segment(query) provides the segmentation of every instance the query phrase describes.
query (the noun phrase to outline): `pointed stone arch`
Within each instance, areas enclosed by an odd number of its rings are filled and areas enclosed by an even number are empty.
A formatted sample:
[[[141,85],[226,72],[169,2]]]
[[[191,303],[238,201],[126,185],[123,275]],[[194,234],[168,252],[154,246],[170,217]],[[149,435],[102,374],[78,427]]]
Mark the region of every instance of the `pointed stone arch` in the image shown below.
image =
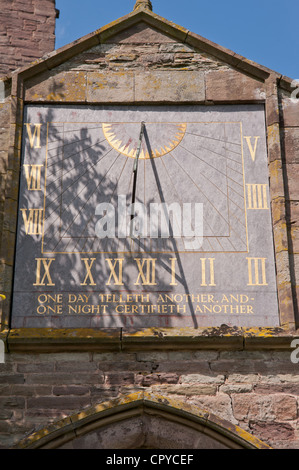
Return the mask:
[[[138,392],[104,402],[61,420],[36,432],[19,442],[17,448],[35,449],[78,448],[89,449],[93,448],[102,449],[136,449],[141,448],[164,449],[169,448],[180,449],[222,449],[226,448],[241,449],[269,449],[268,445],[242,429],[215,415],[194,405],[188,404],[181,400],[146,392]]]

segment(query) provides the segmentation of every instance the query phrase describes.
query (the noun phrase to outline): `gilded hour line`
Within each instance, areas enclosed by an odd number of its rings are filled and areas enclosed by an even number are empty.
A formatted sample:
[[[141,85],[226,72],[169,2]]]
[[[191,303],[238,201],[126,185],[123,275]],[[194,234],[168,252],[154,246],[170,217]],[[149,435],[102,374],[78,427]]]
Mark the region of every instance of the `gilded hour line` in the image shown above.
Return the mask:
[[[217,142],[221,142],[226,144],[230,144],[240,146],[242,145],[239,143],[228,141],[221,139],[217,139],[217,138],[205,135],[198,134],[190,132],[191,131],[186,131],[186,133],[202,138],[204,138],[217,141]],[[237,152],[233,152],[240,155],[242,155]],[[186,122],[188,123],[186,124],[194,124],[192,123]],[[220,122],[219,123],[220,125]]]
[[[56,131],[55,134],[63,134],[78,132],[82,131],[80,126],[79,128],[73,129],[62,131]],[[97,130],[102,129],[102,123],[100,123],[100,125],[96,127],[88,127],[88,131],[91,130]],[[87,124],[85,123],[77,123],[77,122],[73,124]],[[69,123],[63,123],[66,124],[71,124]],[[51,124],[56,124],[52,122]]]
[[[227,156],[225,156],[220,153],[216,152],[216,151],[205,147],[201,145],[200,144],[200,148],[204,150],[208,151],[218,156],[225,158],[233,162],[241,165],[241,163],[237,160],[234,159]],[[230,153],[234,153],[237,155],[241,156],[242,155],[238,152],[234,152],[236,151],[226,149],[226,151]],[[186,134],[196,136],[200,138],[206,138],[208,137],[199,136],[195,134],[188,132],[186,132]],[[213,139],[218,141],[220,141],[218,142],[228,143],[228,142],[216,139]],[[237,145],[241,145],[239,144],[234,144]],[[233,144],[232,142],[231,144]]]
[[[63,144],[56,147],[51,147],[49,150],[49,152],[57,151],[58,150],[63,149],[68,146],[71,145],[75,145],[80,143],[86,141],[86,138],[78,140],[75,140],[71,142],[63,143]],[[93,147],[97,144],[95,142],[95,144],[90,146],[83,149],[80,150],[83,151]],[[52,157],[51,155],[51,160],[53,157],[53,155]],[[54,142],[53,140],[52,144]],[[104,138],[103,141],[105,140]],[[54,156],[55,157],[55,154]]]
[[[243,137],[243,129],[242,122],[240,122],[240,129],[241,141],[242,157],[243,173],[243,177],[244,197],[244,206],[245,216],[246,230],[247,250],[249,253],[249,247],[248,228],[247,213],[246,194],[245,175],[244,156]]]
[[[43,253],[44,247],[44,236],[45,216],[46,198],[46,194],[47,174],[47,168],[48,148],[48,143],[49,127],[49,123],[47,123],[46,144],[46,150],[45,165],[45,169],[44,188],[44,198],[43,211],[42,232],[41,249],[41,253]]]
[[[113,192],[111,195],[109,202],[111,205],[111,202],[114,196],[120,180],[122,176],[124,169],[127,163],[128,159],[125,159],[125,161],[122,168],[121,167],[121,171],[117,180],[114,187]],[[82,233],[81,231],[81,236],[82,238],[84,233],[88,227],[88,225],[92,219],[93,217],[93,213],[92,215],[87,222],[84,228]],[[108,240],[109,239],[105,240],[105,247],[107,244]],[[90,197],[91,198],[95,192],[97,190],[95,190]],[[69,227],[70,228],[73,223],[74,223],[75,219],[74,219],[72,223]],[[78,241],[75,246],[75,249],[77,245],[78,247],[78,243],[79,243]],[[84,245],[84,247],[87,241],[87,239]],[[79,215],[78,213],[77,217]]]
[[[218,239],[224,238],[226,237],[217,237],[217,242],[218,242],[221,247],[221,244],[219,240]],[[242,210],[233,200],[231,202],[239,208]],[[208,181],[212,184],[212,183],[203,173],[203,175],[206,179]],[[87,242],[86,236],[85,238],[85,242],[84,247]],[[74,132],[74,130],[69,130],[71,131],[66,131],[69,132]],[[239,183],[235,181],[232,179],[233,182],[239,184]],[[212,166],[212,169],[213,167],[216,171],[215,167]],[[194,183],[197,188],[197,186],[193,181],[193,185]],[[71,185],[67,188],[67,189],[71,187]],[[86,228],[85,228],[83,233],[85,232]],[[202,252],[202,250],[201,250],[197,252]],[[165,252],[166,251],[162,251],[161,253]],[[243,175],[243,180],[244,178],[244,173]],[[77,242],[77,247],[78,245],[78,240]],[[232,246],[234,245],[230,242]],[[242,145],[240,144],[235,144],[238,145]],[[168,176],[170,179],[169,173]],[[188,174],[189,178],[191,177]],[[209,124],[211,123],[207,123],[205,124]],[[233,159],[231,160],[235,162]],[[218,210],[215,208],[214,206],[215,210]],[[216,237],[214,234],[214,238]],[[219,138],[218,140],[221,141]],[[209,239],[208,242],[210,243]],[[238,164],[240,163],[238,162],[237,162]],[[231,189],[235,190],[232,188],[231,188]],[[71,222],[74,223],[74,222],[75,221]],[[72,225],[71,223],[70,227]],[[184,253],[184,251],[181,252]],[[193,250],[192,253],[194,253]],[[187,148],[186,150],[188,151]],[[225,158],[227,157],[222,157]],[[145,189],[144,192],[145,194]],[[204,196],[206,197],[205,194]],[[240,194],[239,196],[241,197]],[[53,202],[52,200],[51,203]],[[77,238],[79,237],[74,237]],[[207,238],[209,237],[204,237]],[[84,124],[86,124],[85,122]],[[218,139],[214,139],[216,140]],[[83,238],[82,236],[81,238]],[[164,162],[163,163],[164,165]]]
[[[228,180],[228,184],[227,184],[229,189],[230,189],[241,198],[243,199],[243,195],[238,192],[237,189],[240,189],[238,188],[236,189],[235,187],[231,186],[229,181]],[[238,184],[241,188],[242,190],[242,185],[240,185],[240,184],[236,182],[236,184]]]
[[[214,207],[212,203],[209,201],[207,197],[204,193],[196,184],[191,178],[188,173],[184,170],[187,175],[191,180],[192,182],[195,186],[204,196],[210,204]],[[213,234],[214,238],[216,236],[214,233],[212,228],[209,223],[204,216],[203,219],[207,225],[208,225],[210,229]],[[173,152],[170,153],[170,154],[173,159],[174,157],[174,159],[178,165],[182,168],[179,164],[177,160],[173,154]],[[163,165],[164,163],[162,159]],[[162,199],[161,202],[163,202]],[[217,210],[216,207],[215,210]],[[175,187],[174,184],[173,186]],[[222,218],[225,220],[223,217]],[[170,176],[169,177],[170,179]]]
[[[48,210],[51,205],[51,204],[55,202],[60,196],[60,195],[64,193],[74,184],[81,178],[90,170],[86,168],[86,171],[78,176],[75,181],[74,180],[55,198],[51,200],[47,206]],[[89,164],[89,168],[94,167],[95,167],[114,149],[109,149],[106,154],[101,157],[96,163],[86,162],[81,162],[84,163]],[[51,191],[53,192],[48,193],[48,199],[54,192],[55,194],[55,190]],[[57,181],[56,179],[55,181],[51,181],[49,185],[50,185],[56,181]],[[86,187],[85,185],[84,187],[80,192],[84,190]],[[58,162],[63,164],[63,161]],[[63,172],[62,168],[60,172]],[[75,169],[74,167],[72,170]],[[81,164],[77,165],[80,166],[80,165]]]
[[[98,141],[94,144],[88,147],[83,148],[85,149],[80,149],[80,151],[78,151],[64,158],[65,161],[77,155],[80,156],[81,153],[87,150],[91,149],[97,145],[102,143],[106,141],[106,139],[101,140],[103,141]],[[57,164],[57,161],[52,162],[54,163],[49,163],[48,168],[50,168],[56,164]],[[57,152],[51,158],[52,161],[54,158],[59,156],[59,153],[58,155]],[[65,146],[62,146],[61,149],[64,150]],[[73,144],[76,144],[78,142],[73,142]],[[80,161],[79,165],[78,165],[79,167],[80,163],[84,163]],[[57,148],[53,149],[51,150],[57,150],[55,149]],[[83,162],[85,163],[85,161]]]
[[[227,166],[228,169],[240,175],[243,175],[243,173],[231,167]],[[241,166],[241,163],[237,163],[240,164]]]
[[[203,195],[208,202],[216,211],[225,222],[225,223],[229,223],[228,222],[218,210],[211,202],[206,195],[202,190],[195,182],[182,166],[180,165],[178,161],[173,154],[172,152],[171,154],[172,156],[178,165],[184,172],[189,178],[196,187]],[[209,226],[212,231],[213,232],[212,228]],[[214,236],[216,236],[215,233]],[[223,175],[225,176],[224,173]]]
[[[172,187],[174,188],[175,192],[180,203],[182,206],[182,201],[177,191],[177,189],[173,182],[173,181],[168,171],[164,161],[163,160],[162,158],[162,163],[164,167],[164,169],[170,182],[171,182]],[[176,219],[176,223],[178,224],[178,222]]]
[[[229,214],[233,217],[245,228],[245,224],[233,213]]]
[[[184,147],[181,143],[180,148],[182,148],[190,154],[201,161],[206,165],[210,167],[214,170],[220,174],[221,174],[226,177],[228,176],[220,170],[209,163],[201,158],[200,156],[195,154],[191,151],[185,147]],[[224,161],[225,159],[226,161],[226,157],[224,155],[220,155]],[[204,150],[206,150],[205,148]]]
[[[70,225],[65,229],[64,233],[61,234],[62,239],[66,233],[70,228],[82,212],[89,200],[98,189],[100,186],[103,180],[107,174],[109,172],[120,156],[118,155],[117,155],[114,161],[109,168],[106,173],[98,184],[95,189],[91,194],[84,202],[83,206],[81,207],[79,212],[77,214],[73,219]],[[68,207],[64,209],[59,220],[62,221],[63,214],[68,211]],[[76,196],[72,202],[74,201],[85,188],[85,187],[81,189],[81,190]],[[58,243],[56,246],[60,243],[60,239]],[[55,235],[56,234],[54,234],[53,239]]]
[[[48,205],[47,208],[48,210],[50,206],[64,193],[74,184],[84,175],[89,171],[87,169],[84,173],[79,176],[78,177],[77,179],[70,184],[54,199],[53,198]],[[96,165],[108,155],[112,150],[113,149],[109,149],[107,153],[96,163]],[[86,187],[85,185],[79,192],[76,196],[77,197]],[[53,222],[54,224],[57,219],[56,218]],[[50,216],[54,211],[49,214]],[[67,210],[66,208],[65,211]],[[49,195],[48,196],[49,198]]]

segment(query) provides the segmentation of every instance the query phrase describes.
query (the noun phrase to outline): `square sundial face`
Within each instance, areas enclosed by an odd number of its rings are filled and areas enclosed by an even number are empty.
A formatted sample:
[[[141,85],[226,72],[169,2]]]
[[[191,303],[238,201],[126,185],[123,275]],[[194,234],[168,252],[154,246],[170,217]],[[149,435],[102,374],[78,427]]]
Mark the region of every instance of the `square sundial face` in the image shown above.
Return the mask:
[[[189,327],[230,325],[237,326],[275,326],[279,324],[269,194],[264,109],[260,105],[232,106],[110,106],[106,107],[58,106],[27,106],[24,120],[18,227],[12,319],[13,327]]]

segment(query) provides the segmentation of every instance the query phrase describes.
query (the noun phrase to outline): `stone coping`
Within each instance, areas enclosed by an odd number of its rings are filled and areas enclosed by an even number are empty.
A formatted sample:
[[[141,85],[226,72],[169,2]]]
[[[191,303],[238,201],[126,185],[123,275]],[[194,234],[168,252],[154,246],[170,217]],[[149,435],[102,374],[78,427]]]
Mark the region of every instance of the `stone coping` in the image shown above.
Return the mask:
[[[206,51],[223,61],[229,63],[238,70],[242,71],[263,81],[273,73],[279,82],[281,87],[290,91],[291,87],[292,79],[244,57],[232,51],[196,34],[185,28],[161,17],[152,11],[143,7],[139,8],[124,16],[60,48],[25,66],[19,68],[0,79],[4,81],[10,80],[19,74],[24,80],[37,74],[44,71],[50,70],[79,53],[99,44],[104,43],[113,36],[134,25],[139,21],[143,21],[152,26],[175,38],[179,41]]]
[[[167,413],[171,416],[172,420],[179,422],[183,420],[184,424],[192,427],[197,426],[200,432],[210,435],[216,433],[221,439],[236,444],[232,447],[252,449],[272,449],[268,445],[238,426],[234,425],[226,420],[208,411],[179,399],[145,391],[133,393],[98,404],[67,417],[35,432],[18,443],[15,448],[22,449],[36,449],[41,448],[54,449],[67,442],[96,429],[137,415],[141,415],[153,409],[156,415]]]
[[[5,342],[7,352],[45,352],[84,351],[127,351],[148,350],[209,350],[221,349],[228,350],[291,350],[291,342],[299,337],[299,331],[291,331],[281,327],[271,328],[240,328],[223,325],[218,328],[154,328],[135,330],[121,328],[101,329],[51,329],[45,328],[41,329],[31,328],[11,329],[5,328],[0,331],[0,339]]]

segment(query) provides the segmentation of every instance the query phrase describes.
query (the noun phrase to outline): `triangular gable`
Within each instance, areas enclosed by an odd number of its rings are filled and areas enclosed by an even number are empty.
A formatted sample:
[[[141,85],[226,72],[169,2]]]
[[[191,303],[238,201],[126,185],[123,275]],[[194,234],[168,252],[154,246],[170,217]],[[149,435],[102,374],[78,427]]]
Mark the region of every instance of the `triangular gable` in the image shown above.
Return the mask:
[[[42,71],[50,70],[60,65],[75,56],[99,44],[109,44],[112,40],[122,43],[143,42],[145,37],[144,32],[146,28],[148,35],[148,41],[155,43],[168,42],[180,42],[188,46],[199,50],[225,63],[229,66],[260,80],[264,80],[271,74],[276,73],[239,55],[163,18],[149,10],[138,8],[138,9],[123,17],[47,55],[28,66],[19,69],[10,75],[20,74],[24,80]],[[283,80],[289,82],[285,76]],[[277,77],[282,77],[278,73]]]

